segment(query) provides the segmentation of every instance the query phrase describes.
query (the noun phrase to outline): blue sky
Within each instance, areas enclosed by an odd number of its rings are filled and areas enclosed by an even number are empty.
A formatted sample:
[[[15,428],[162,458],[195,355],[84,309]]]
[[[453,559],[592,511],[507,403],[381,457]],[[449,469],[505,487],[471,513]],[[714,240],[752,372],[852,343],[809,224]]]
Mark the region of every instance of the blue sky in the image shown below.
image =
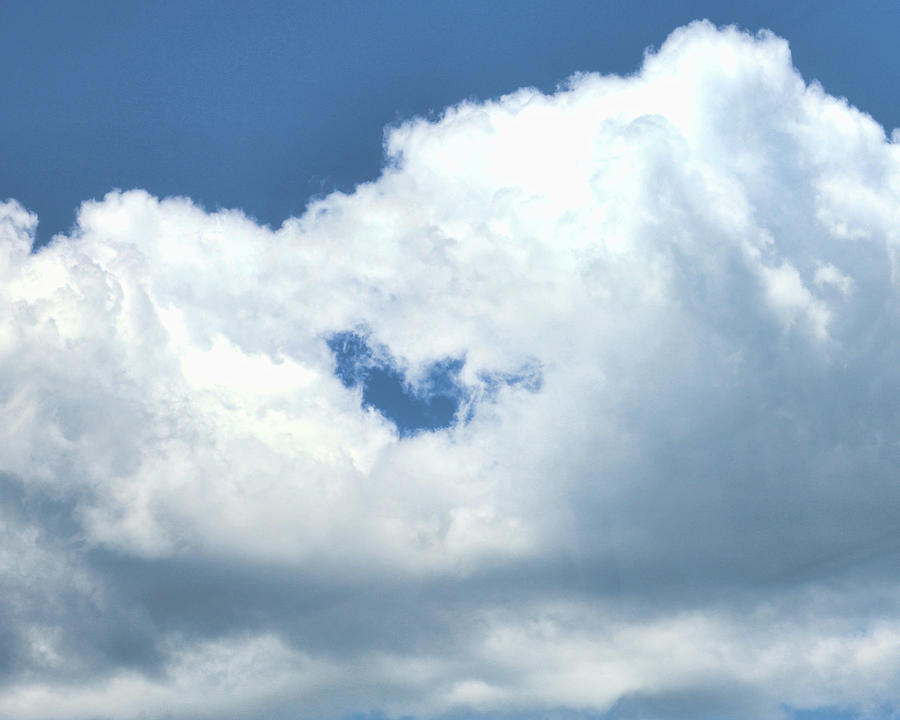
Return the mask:
[[[381,172],[383,128],[415,115],[434,113],[465,98],[490,98],[527,85],[549,91],[574,72],[587,70],[621,74],[636,71],[645,47],[659,46],[671,30],[699,17],[752,29],[767,27],[790,40],[795,64],[808,79],[818,78],[833,95],[845,96],[888,128],[900,126],[900,98],[888,89],[900,83],[894,36],[900,13],[895,2],[646,2],[639,6],[610,2],[355,2],[318,3],[164,2],[6,2],[0,10],[0,92],[7,99],[0,122],[0,196],[17,198],[41,217],[40,242],[70,227],[82,200],[102,197],[109,189],[141,187],[159,196],[186,195],[210,208],[238,207],[273,227],[302,212],[309,198],[375,178]]]
[[[0,720],[125,718],[581,720],[882,720],[900,708],[900,587],[897,581],[900,438],[900,274],[900,4],[893,2],[454,2],[237,3],[6,2],[0,8],[0,640]]]

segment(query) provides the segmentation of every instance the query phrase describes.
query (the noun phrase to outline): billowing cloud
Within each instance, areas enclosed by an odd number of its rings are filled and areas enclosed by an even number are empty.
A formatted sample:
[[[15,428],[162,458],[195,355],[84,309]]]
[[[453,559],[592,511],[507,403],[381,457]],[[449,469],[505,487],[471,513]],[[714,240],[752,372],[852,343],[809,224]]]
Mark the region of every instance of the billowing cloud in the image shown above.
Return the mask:
[[[604,713],[623,718],[776,717],[792,708],[841,707],[862,713],[900,701],[900,521],[900,412],[900,147],[872,119],[798,74],[785,40],[697,23],[674,32],[633,77],[578,75],[550,96],[527,88],[489,102],[463,102],[434,121],[414,119],[388,131],[384,174],[351,193],[326,196],[275,231],[233,211],[208,212],[184,198],[157,199],[138,189],[83,203],[73,232],[31,253],[36,218],[12,200],[0,206],[0,534],[0,718],[339,717],[362,711],[402,715]],[[404,390],[408,407],[392,412],[382,396]]]

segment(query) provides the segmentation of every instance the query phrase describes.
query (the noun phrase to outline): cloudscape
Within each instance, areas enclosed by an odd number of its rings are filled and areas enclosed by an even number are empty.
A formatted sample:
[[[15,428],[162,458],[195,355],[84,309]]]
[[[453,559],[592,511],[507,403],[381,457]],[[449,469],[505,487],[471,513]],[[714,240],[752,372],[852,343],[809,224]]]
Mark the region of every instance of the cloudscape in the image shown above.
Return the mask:
[[[136,188],[84,201],[71,230],[33,248],[38,217],[13,198],[0,206],[0,717],[21,719],[160,718],[788,718],[827,707],[858,716],[894,711],[900,701],[900,411],[900,137],[796,70],[786,40],[700,21],[677,29],[628,76],[576,73],[549,95],[528,87],[397,123],[386,132],[381,176],[350,191],[326,194],[274,230],[236,209],[209,211],[185,196],[160,198]]]

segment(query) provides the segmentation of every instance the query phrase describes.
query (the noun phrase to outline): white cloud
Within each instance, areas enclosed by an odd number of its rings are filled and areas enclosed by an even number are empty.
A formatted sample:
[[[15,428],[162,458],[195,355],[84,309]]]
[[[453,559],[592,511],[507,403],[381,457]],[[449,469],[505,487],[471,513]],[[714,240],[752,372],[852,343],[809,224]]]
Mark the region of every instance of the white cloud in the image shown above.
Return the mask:
[[[262,636],[257,638],[203,643],[191,648],[172,648],[172,661],[165,678],[155,678],[133,672],[123,672],[99,681],[50,687],[37,683],[25,683],[0,696],[0,716],[30,719],[119,717],[126,718],[168,717],[217,717],[231,713],[258,713],[288,694],[308,691],[336,672],[325,664],[313,662],[284,646],[276,637]]]
[[[900,240],[900,153],[871,118],[802,80],[782,39],[698,23],[679,30],[629,78],[582,74],[552,96],[526,89],[490,102],[460,104],[437,121],[413,120],[387,133],[385,172],[350,195],[332,194],[273,232],[235,211],[207,213],[181,197],[159,200],[142,191],[116,192],[82,206],[74,232],[29,255],[36,219],[12,200],[0,207],[0,469],[25,512],[17,521],[37,544],[21,563],[79,577],[77,615],[38,611],[39,596],[24,594],[11,632],[25,650],[10,653],[0,715],[20,717],[136,717],[122,696],[177,717],[233,712],[335,713],[381,708],[394,713],[570,709],[674,717],[686,701],[699,717],[722,702],[730,717],[774,715],[785,705],[869,707],[897,702],[897,608],[886,588],[894,573],[900,429],[893,401],[899,389],[896,259]],[[327,337],[362,327],[418,380],[436,359],[465,357],[461,377],[474,399],[471,421],[401,439],[392,424],[337,379]],[[541,382],[488,392],[485,377],[518,373],[540,367]],[[128,643],[99,638],[96,619],[112,614]],[[19,592],[29,571],[3,571],[5,593]],[[93,660],[76,662],[78,641],[90,645]],[[222,672],[229,692],[211,689]]]

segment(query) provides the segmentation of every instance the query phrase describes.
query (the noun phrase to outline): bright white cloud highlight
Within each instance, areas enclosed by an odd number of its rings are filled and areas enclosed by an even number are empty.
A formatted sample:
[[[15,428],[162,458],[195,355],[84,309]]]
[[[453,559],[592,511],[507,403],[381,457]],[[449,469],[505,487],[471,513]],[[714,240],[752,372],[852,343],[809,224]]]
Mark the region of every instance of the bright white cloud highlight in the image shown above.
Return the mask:
[[[894,582],[900,496],[898,249],[900,245],[900,149],[872,119],[799,76],[784,40],[698,23],[676,31],[630,78],[580,74],[551,96],[526,88],[493,101],[461,103],[436,121],[411,120],[386,134],[386,171],[351,194],[327,196],[275,231],[232,211],[208,213],[185,199],[119,191],[82,205],[75,231],[30,254],[36,219],[13,200],[0,205],[0,468],[5,485],[4,524],[19,551],[0,554],[7,643],[0,714],[7,717],[197,717],[229,711],[252,717],[321,717],[374,709],[425,716],[455,711],[611,711],[625,717],[776,716],[785,706],[871,708],[897,703],[899,603]],[[471,403],[452,428],[406,437],[337,378],[328,337],[363,328],[417,380],[435,360],[460,357]],[[489,379],[522,372],[539,368],[542,382],[489,388]]]

